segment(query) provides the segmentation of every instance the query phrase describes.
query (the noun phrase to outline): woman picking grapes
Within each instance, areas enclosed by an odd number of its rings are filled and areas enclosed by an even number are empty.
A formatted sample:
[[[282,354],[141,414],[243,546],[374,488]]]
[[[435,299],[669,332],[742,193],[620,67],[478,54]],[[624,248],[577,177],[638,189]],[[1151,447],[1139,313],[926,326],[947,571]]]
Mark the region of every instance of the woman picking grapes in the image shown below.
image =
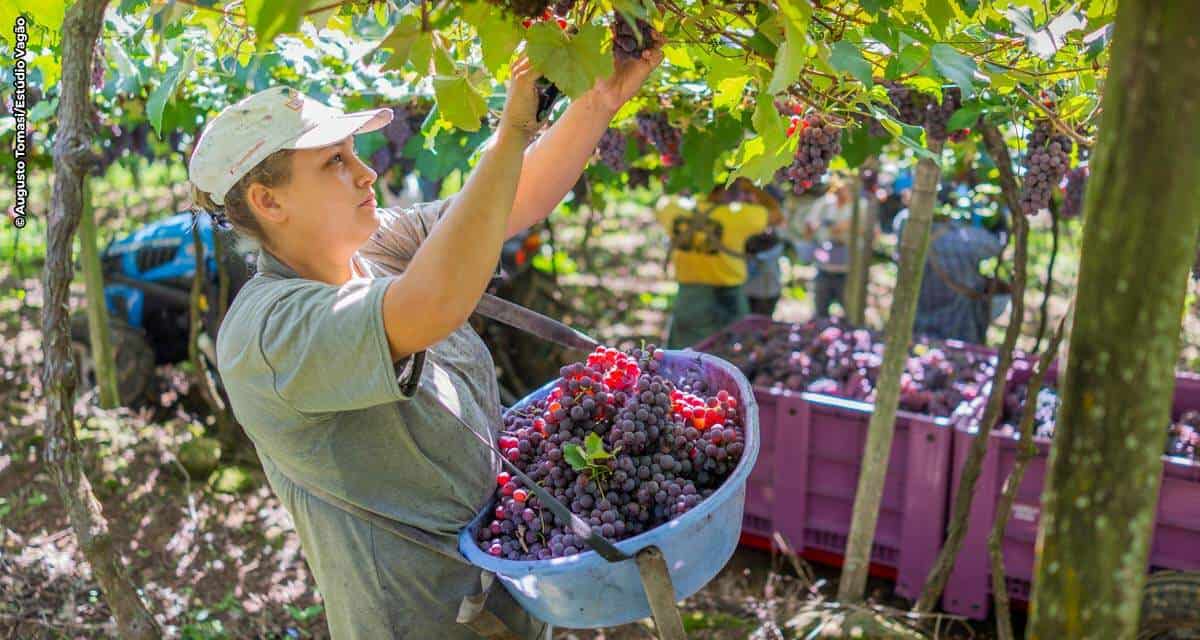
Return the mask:
[[[207,124],[191,158],[189,172],[198,205],[260,245],[258,274],[240,291],[224,320],[218,336],[218,362],[235,414],[254,443],[272,487],[290,513],[323,600],[333,638],[417,638],[542,637],[549,630],[518,607],[503,589],[492,590],[483,615],[457,623],[460,602],[481,592],[481,572],[460,559],[455,537],[490,497],[500,461],[460,426],[459,419],[494,441],[501,410],[492,360],[484,344],[466,322],[493,273],[503,240],[545,218],[576,181],[614,114],[638,89],[662,57],[657,39],[640,57],[615,61],[615,72],[577,100],[533,145],[526,146],[538,128],[536,74],[523,56],[513,63],[506,103],[494,135],[459,194],[399,211],[376,208],[372,187],[377,175],[354,154],[353,136],[382,128],[392,118],[390,109],[344,114],[283,86],[266,90],[227,108]]]

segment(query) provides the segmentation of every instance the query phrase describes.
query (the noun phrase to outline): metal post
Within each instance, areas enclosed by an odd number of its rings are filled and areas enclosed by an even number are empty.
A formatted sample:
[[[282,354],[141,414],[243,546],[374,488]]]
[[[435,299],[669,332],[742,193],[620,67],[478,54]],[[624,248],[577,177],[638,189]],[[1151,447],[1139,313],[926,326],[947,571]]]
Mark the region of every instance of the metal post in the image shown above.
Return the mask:
[[[675,592],[666,563],[661,551],[656,546],[650,546],[637,553],[636,559],[643,585],[659,635],[662,640],[687,640],[678,608],[675,602]]]

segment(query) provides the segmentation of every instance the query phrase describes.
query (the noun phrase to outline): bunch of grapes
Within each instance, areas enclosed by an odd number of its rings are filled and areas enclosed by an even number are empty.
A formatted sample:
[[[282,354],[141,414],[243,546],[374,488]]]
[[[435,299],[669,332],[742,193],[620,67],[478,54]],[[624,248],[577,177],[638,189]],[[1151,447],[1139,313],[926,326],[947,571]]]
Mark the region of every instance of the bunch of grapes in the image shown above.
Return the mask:
[[[661,159],[664,165],[671,166],[677,165],[680,159],[681,134],[679,130],[671,126],[665,113],[660,112],[651,114],[639,113],[636,119],[639,134],[659,151]]]
[[[559,0],[553,3],[553,9],[556,14],[560,16],[566,16],[575,5],[575,0]]]
[[[1188,411],[1167,425],[1168,436],[1164,452],[1167,455],[1189,458],[1200,462],[1200,411]],[[1056,385],[1048,384],[1039,391],[1034,417],[1035,436],[1052,440],[1055,432],[1057,414],[1061,403]],[[1003,413],[997,431],[1010,435],[1018,434],[1018,427],[1028,395],[1028,386],[1024,383],[1011,386],[1005,393]],[[974,414],[981,415],[983,410],[983,402],[978,402]]]
[[[885,83],[889,98],[895,111],[896,117],[899,121],[909,125],[921,126],[925,124],[926,113],[930,100],[928,96],[899,83],[893,82]]]
[[[550,4],[550,0],[491,0],[497,5],[510,14],[527,18],[531,18],[543,15],[547,11]]]
[[[746,445],[736,399],[724,390],[713,390],[694,372],[676,383],[666,378],[662,368],[663,353],[652,346],[627,353],[600,347],[583,362],[563,366],[560,381],[546,398],[506,414],[498,444],[504,456],[604,537],[615,542],[648,531],[691,510],[714,492],[738,463]],[[545,508],[521,480],[504,471],[497,476],[496,507],[476,536],[481,550],[511,560],[547,560],[587,551],[587,542],[572,532],[569,525]]]
[[[944,141],[951,137],[951,133],[947,127],[949,119],[961,105],[961,90],[956,87],[949,87],[943,91],[942,100],[940,104],[930,101],[926,109],[925,122],[925,131],[931,140]]]
[[[1087,166],[1081,166],[1070,170],[1066,173],[1064,189],[1064,198],[1060,213],[1065,218],[1074,218],[1082,214],[1087,179],[1090,172]]]
[[[641,188],[648,187],[652,175],[650,170],[643,168],[633,168],[628,170],[628,188]]]
[[[791,180],[795,194],[802,194],[816,184],[826,172],[833,157],[841,152],[840,137],[840,130],[819,114],[811,114],[802,119],[799,123],[800,142],[792,163],[787,169],[787,177]]]
[[[1054,133],[1050,121],[1039,121],[1028,138],[1026,155],[1024,160],[1025,172],[1020,203],[1025,215],[1032,215],[1049,206],[1053,190],[1061,181],[1069,166],[1072,144],[1070,138],[1064,135]]]
[[[597,145],[597,149],[601,162],[616,172],[621,173],[627,170],[628,166],[626,161],[627,137],[617,129],[609,128],[602,136]]]
[[[369,159],[370,166],[379,176],[383,176],[394,166],[399,167],[401,176],[410,173],[416,161],[404,156],[403,151],[409,140],[418,133],[426,116],[426,112],[415,110],[410,111],[407,105],[396,105],[392,107],[393,119],[383,128],[382,132],[387,142],[374,152]]]
[[[618,60],[640,59],[643,52],[653,44],[653,38],[654,30],[649,23],[639,18],[631,25],[627,19],[619,13],[613,13],[613,49],[614,57]]]
[[[801,324],[774,323],[765,329],[731,330],[724,333],[708,351],[738,366],[755,385],[785,391],[820,393],[869,402],[874,400],[883,359],[884,343],[880,335],[867,329],[849,327],[836,320],[815,320]],[[948,348],[934,341],[921,339],[912,347],[901,382],[900,408],[942,417],[952,416],[963,405],[982,396],[994,373],[995,359],[959,349]]]

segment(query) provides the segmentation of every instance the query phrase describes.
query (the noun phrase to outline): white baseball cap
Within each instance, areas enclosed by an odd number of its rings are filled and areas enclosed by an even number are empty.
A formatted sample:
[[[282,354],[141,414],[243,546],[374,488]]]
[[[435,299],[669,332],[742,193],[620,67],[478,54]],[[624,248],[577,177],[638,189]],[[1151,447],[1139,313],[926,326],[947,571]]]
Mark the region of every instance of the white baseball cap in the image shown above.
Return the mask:
[[[350,135],[370,132],[383,128],[393,119],[393,112],[389,107],[346,114],[310,98],[289,87],[275,87],[254,94],[224,109],[206,125],[197,142],[189,163],[189,179],[200,189],[210,194],[215,204],[223,204],[228,191],[252,169],[271,154],[282,149],[304,149],[324,147],[336,143]]]

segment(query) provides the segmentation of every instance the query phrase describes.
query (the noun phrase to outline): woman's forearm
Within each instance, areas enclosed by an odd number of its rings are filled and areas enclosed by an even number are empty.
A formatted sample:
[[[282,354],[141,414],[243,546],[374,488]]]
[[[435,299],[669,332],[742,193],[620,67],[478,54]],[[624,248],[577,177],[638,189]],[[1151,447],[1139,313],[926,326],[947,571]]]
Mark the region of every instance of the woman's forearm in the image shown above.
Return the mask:
[[[599,140],[607,129],[614,113],[602,105],[593,92],[588,92],[571,104],[560,118],[527,150],[506,236],[511,236],[546,218],[575,184],[593,153]]]
[[[384,297],[384,322],[393,357],[399,357],[422,350],[444,339],[469,317],[494,272],[510,220],[527,141],[522,132],[502,129],[484,153],[461,191],[454,199],[415,255],[404,273],[393,281]]]

